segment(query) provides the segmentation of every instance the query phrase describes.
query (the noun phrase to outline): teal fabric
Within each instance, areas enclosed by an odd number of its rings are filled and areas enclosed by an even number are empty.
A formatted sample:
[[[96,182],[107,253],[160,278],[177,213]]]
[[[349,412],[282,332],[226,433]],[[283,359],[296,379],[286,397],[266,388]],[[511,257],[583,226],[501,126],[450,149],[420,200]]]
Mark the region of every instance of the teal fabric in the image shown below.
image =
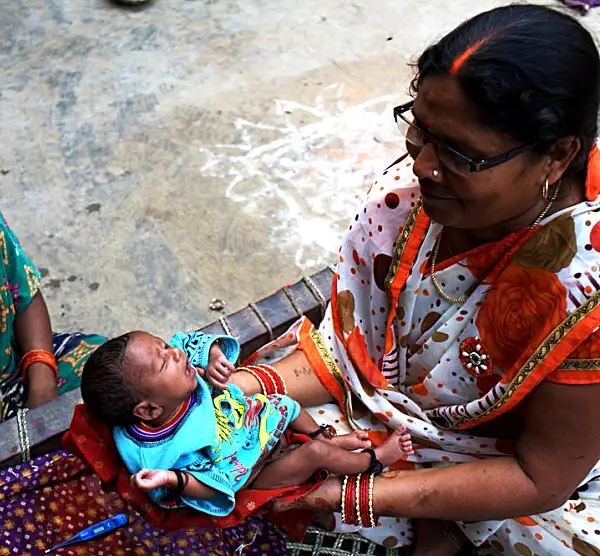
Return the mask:
[[[10,380],[16,380],[18,372],[18,358],[15,353],[14,338],[14,324],[17,313],[24,311],[38,292],[41,276],[38,270],[24,252],[16,236],[9,227],[1,212],[0,214],[0,385]]]
[[[206,369],[209,361],[209,355],[212,345],[217,341],[221,350],[225,356],[231,363],[235,364],[239,356],[240,350],[240,346],[238,340],[232,336],[207,334],[202,332],[197,331],[189,334],[183,332],[179,332],[174,335],[169,342],[172,346],[177,347],[186,353],[193,365]]]

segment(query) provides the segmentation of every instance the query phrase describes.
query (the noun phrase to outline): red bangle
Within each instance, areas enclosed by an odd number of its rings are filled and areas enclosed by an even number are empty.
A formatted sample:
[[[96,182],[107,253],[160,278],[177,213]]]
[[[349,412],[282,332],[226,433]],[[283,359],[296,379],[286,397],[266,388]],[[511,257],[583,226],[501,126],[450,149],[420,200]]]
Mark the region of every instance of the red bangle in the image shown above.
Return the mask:
[[[260,364],[256,366],[261,368],[265,373],[269,375],[276,388],[276,393],[280,394],[287,395],[287,386],[284,379],[278,371],[273,367],[269,365]]]
[[[348,480],[346,485],[345,498],[345,512],[346,524],[357,524],[356,509],[356,499],[355,495],[356,487],[357,475],[349,475]]]
[[[267,372],[261,365],[255,365],[248,368],[250,368],[260,375],[267,389],[267,394],[275,394],[279,393],[278,391],[277,384],[275,380],[271,374]]]
[[[57,363],[54,354],[46,350],[40,349],[34,349],[26,353],[22,358],[20,364],[21,375],[24,383],[27,382],[26,372],[31,365],[35,363],[43,363],[51,367],[55,374],[57,382],[59,377]]]
[[[359,500],[360,514],[359,521],[363,527],[367,527],[371,526],[370,524],[369,505],[369,477],[367,474],[363,474],[361,479],[360,488]]]

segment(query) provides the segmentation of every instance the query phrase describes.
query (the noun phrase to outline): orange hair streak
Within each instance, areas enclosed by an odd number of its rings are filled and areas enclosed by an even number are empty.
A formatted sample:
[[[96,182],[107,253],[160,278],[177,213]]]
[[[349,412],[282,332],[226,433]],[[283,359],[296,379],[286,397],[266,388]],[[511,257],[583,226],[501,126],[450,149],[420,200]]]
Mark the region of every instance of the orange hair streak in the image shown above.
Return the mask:
[[[477,41],[469,47],[462,53],[456,58],[451,67],[450,72],[453,76],[457,73],[468,58],[480,48],[487,40],[487,38],[484,38]]]

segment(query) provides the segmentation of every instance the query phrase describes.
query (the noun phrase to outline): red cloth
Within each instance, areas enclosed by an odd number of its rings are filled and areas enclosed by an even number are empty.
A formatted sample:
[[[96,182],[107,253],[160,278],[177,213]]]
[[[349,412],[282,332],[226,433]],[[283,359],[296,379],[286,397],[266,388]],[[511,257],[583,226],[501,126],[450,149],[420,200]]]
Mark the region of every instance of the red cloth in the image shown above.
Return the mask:
[[[312,516],[309,512],[295,510],[283,513],[265,512],[264,505],[274,500],[292,500],[316,489],[324,480],[321,475],[318,479],[302,485],[273,490],[261,490],[249,489],[239,491],[236,495],[236,503],[233,511],[226,517],[217,517],[208,515],[187,507],[168,510],[154,504],[147,493],[130,484],[130,474],[122,461],[115,445],[110,427],[91,416],[84,403],[76,406],[70,428],[63,437],[63,447],[74,454],[94,470],[101,480],[105,490],[116,490],[121,497],[128,502],[152,524],[166,530],[174,530],[190,527],[223,528],[231,527],[240,523],[251,514],[263,514],[294,538],[299,539],[303,537]]]
[[[586,197],[588,201],[594,201],[600,193],[600,150],[595,142],[589,154],[588,160],[586,184]]]

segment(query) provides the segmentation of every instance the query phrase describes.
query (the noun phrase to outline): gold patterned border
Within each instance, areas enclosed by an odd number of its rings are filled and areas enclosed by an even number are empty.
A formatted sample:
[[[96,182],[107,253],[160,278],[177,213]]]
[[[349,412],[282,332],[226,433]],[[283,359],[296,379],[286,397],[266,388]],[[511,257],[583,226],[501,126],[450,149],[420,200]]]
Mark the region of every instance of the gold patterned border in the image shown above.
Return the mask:
[[[561,363],[557,369],[559,371],[595,371],[600,370],[600,359],[566,359]]]
[[[568,333],[569,333],[587,316],[600,305],[600,292],[597,292],[562,321],[546,338],[523,365],[511,382],[505,393],[489,408],[481,414],[468,418],[464,418],[454,424],[451,428],[455,429],[469,421],[480,420],[490,415],[499,409],[509,401],[518,389]]]
[[[349,391],[345,380],[340,370],[330,352],[325,345],[318,331],[315,327],[312,327],[309,333],[311,339],[326,365],[330,373],[339,385],[344,393],[345,400],[343,411],[347,420],[357,426],[355,421],[353,419],[349,404]]]
[[[391,265],[385,280],[385,289],[387,292],[391,308],[393,303],[391,291],[391,286],[398,270],[407,242],[413,230],[422,207],[422,200],[419,198],[410,212],[402,229],[395,243],[394,252]]]

